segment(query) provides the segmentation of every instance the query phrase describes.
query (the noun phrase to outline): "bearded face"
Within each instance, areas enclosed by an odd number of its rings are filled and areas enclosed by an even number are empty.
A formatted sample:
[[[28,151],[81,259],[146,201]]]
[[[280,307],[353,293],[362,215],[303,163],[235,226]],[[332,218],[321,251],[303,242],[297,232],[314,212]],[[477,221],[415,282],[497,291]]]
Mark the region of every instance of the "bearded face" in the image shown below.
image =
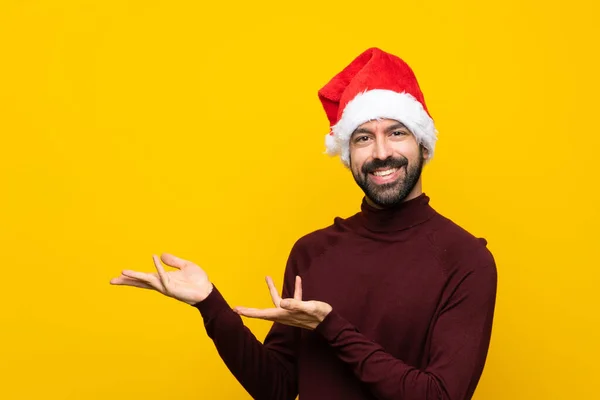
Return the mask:
[[[420,178],[427,152],[417,142],[413,134],[400,122],[393,120],[383,119],[366,122],[356,129],[350,140],[350,166],[354,179],[370,201],[381,207],[390,207],[420,194]]]

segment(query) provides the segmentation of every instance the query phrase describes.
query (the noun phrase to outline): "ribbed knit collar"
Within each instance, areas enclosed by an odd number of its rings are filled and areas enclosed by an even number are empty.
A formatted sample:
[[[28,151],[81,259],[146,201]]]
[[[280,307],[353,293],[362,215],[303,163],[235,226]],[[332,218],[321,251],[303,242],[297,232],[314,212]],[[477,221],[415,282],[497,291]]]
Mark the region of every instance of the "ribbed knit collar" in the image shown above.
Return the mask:
[[[361,211],[358,215],[359,221],[363,224],[365,228],[373,232],[390,232],[404,230],[427,221],[435,214],[435,210],[429,205],[429,197],[423,193],[415,198],[401,203],[393,207],[381,209],[376,208],[368,204],[364,197],[361,206]]]

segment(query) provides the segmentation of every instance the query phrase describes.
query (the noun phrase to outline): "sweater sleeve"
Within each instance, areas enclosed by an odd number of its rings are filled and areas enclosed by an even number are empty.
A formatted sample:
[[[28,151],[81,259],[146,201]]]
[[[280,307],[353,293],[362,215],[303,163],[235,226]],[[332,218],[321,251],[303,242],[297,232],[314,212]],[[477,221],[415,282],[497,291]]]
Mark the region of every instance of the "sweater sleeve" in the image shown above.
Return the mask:
[[[316,332],[322,335],[333,349],[338,358],[350,367],[357,378],[367,386],[378,400],[466,400],[471,399],[483,370],[490,340],[495,302],[497,279],[496,266],[492,265],[466,274],[443,307],[432,329],[430,344],[430,355],[428,365],[421,369],[411,366],[389,354],[379,345],[360,333],[358,329],[333,310],[317,328]]]
[[[298,394],[296,364],[296,355],[300,332],[298,328],[291,327],[276,323],[273,324],[262,344],[243,323],[241,317],[232,310],[215,286],[210,295],[203,301],[195,305],[203,317],[204,325],[208,335],[213,341],[220,356],[230,371],[250,395],[256,400],[294,400]],[[285,279],[283,295],[289,298],[289,279]],[[291,274],[291,259],[286,270],[286,276]]]

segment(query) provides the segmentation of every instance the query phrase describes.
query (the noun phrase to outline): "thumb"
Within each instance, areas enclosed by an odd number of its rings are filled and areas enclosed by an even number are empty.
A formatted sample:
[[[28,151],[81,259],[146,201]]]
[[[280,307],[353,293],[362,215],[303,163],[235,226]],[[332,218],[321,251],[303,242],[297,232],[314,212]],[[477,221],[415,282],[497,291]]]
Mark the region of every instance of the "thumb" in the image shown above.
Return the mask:
[[[293,299],[284,299],[280,301],[280,307],[284,309],[292,311],[293,310],[297,310],[301,308],[301,301],[300,301]]]
[[[164,253],[162,254],[161,255],[161,260],[167,265],[176,268],[182,268],[186,266],[189,262],[186,260],[180,258],[168,253]]]

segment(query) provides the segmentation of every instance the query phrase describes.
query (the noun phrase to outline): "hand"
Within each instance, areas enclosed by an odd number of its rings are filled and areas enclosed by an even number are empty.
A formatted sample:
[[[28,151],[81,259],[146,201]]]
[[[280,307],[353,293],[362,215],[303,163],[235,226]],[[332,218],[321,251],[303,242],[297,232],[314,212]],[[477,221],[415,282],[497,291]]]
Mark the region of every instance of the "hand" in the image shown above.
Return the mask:
[[[265,309],[261,309],[241,307],[237,307],[233,310],[240,315],[248,317],[267,320],[287,325],[306,329],[313,330],[319,325],[332,310],[332,307],[327,303],[316,301],[302,301],[302,287],[301,278],[297,275],[295,283],[295,290],[293,299],[281,299],[270,277],[266,278],[267,283],[271,296],[275,308]]]
[[[157,273],[147,273],[128,270],[123,270],[120,277],[111,279],[110,283],[114,285],[123,285],[155,290],[165,295],[176,299],[191,305],[195,304],[203,300],[211,293],[213,286],[210,282],[205,271],[190,261],[184,260],[173,255],[164,253],[160,259],[154,254],[153,258]],[[165,271],[160,261],[176,269],[175,271]]]

